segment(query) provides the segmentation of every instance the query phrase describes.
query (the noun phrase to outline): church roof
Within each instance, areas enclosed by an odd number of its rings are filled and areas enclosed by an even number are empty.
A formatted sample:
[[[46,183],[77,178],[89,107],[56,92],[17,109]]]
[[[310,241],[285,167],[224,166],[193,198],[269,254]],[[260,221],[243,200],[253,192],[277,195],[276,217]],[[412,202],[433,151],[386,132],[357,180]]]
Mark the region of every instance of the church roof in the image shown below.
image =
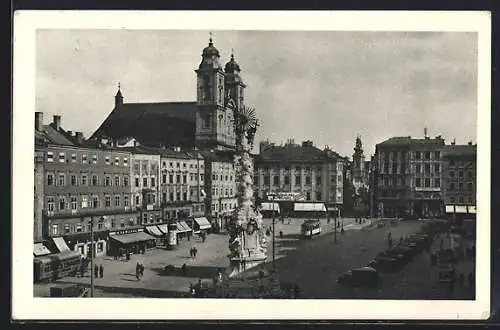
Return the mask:
[[[90,139],[96,139],[103,137],[114,139],[122,139],[128,137],[134,137],[143,144],[148,145],[167,145],[190,146],[194,145],[197,106],[195,102],[164,102],[162,103],[126,103],[114,109],[97,130],[93,134]]]

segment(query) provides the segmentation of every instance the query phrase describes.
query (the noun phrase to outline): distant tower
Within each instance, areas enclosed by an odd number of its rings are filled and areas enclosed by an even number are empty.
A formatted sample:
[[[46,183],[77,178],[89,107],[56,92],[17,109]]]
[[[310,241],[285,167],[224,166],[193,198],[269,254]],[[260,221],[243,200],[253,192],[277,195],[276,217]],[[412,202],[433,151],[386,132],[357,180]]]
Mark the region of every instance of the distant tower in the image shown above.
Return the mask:
[[[198,146],[220,149],[230,149],[234,148],[235,144],[234,132],[232,118],[230,111],[226,111],[225,96],[225,75],[220,60],[220,55],[218,49],[214,46],[211,33],[209,43],[202,51],[202,60],[196,72],[197,76],[197,105],[199,110],[196,115],[196,142]]]
[[[118,90],[115,96],[115,108],[118,108],[123,105],[123,96],[122,96],[120,83],[118,83]]]
[[[360,137],[358,136],[355,142],[354,152],[352,157],[353,159],[353,165],[352,170],[353,184],[357,192],[360,188],[366,186],[365,177],[365,158]]]
[[[225,79],[226,99],[228,98],[232,99],[237,107],[244,106],[244,90],[246,86],[243,81],[240,75],[241,70],[239,64],[235,60],[234,56],[234,52],[232,50],[230,61],[226,63],[225,68]]]

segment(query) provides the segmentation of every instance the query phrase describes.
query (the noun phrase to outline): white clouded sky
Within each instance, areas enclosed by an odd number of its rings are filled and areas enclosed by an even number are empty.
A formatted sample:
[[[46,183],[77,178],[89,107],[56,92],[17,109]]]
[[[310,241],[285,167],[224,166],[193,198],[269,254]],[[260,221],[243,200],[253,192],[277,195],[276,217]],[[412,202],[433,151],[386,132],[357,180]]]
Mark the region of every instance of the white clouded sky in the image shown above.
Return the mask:
[[[455,137],[458,144],[476,140],[477,98],[477,35],[472,33],[335,32],[214,31],[214,44],[220,50],[222,63],[228,62],[232,47],[242,70],[241,74],[247,86],[245,103],[255,107],[261,124],[255,140],[267,139],[279,143],[293,137],[297,143],[310,138],[320,148],[328,145],[343,155],[352,156],[356,134],[361,135],[366,154],[374,153],[374,144],[392,136],[405,136],[422,137],[425,126],[431,136],[442,135],[448,143]],[[37,33],[36,110],[44,112],[45,122],[49,122],[54,114],[62,114],[62,126],[67,130],[82,131],[87,137],[97,128],[112,110],[118,82],[121,82],[125,102],[149,102],[192,101],[196,100],[196,76],[194,71],[200,63],[202,49],[208,44],[208,31],[49,30],[42,30]]]

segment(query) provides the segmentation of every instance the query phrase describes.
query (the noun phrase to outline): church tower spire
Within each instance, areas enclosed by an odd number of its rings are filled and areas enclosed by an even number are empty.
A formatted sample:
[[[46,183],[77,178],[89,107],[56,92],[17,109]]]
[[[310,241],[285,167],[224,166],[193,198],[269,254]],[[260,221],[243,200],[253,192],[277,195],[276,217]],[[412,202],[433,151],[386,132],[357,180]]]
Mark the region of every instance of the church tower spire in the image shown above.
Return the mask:
[[[123,97],[121,91],[121,86],[119,82],[118,84],[118,90],[115,96],[115,108],[117,108],[123,105]]]

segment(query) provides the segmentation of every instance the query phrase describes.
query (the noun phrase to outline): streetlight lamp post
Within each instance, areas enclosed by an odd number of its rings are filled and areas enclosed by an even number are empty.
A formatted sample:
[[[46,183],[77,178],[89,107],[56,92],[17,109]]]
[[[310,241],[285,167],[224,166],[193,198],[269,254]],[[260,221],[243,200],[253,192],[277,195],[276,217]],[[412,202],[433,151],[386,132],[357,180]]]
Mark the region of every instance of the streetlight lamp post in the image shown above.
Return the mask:
[[[90,297],[94,297],[94,231],[93,227],[94,225],[94,218],[92,215],[90,218],[90,227],[91,243],[91,247],[90,251],[91,257],[91,270],[90,268],[91,278]]]
[[[273,262],[273,269],[275,269],[276,268],[275,263],[275,235],[275,206],[273,201],[273,208],[272,206],[273,212],[272,224],[273,238],[272,242],[273,252],[273,256],[272,254]]]

